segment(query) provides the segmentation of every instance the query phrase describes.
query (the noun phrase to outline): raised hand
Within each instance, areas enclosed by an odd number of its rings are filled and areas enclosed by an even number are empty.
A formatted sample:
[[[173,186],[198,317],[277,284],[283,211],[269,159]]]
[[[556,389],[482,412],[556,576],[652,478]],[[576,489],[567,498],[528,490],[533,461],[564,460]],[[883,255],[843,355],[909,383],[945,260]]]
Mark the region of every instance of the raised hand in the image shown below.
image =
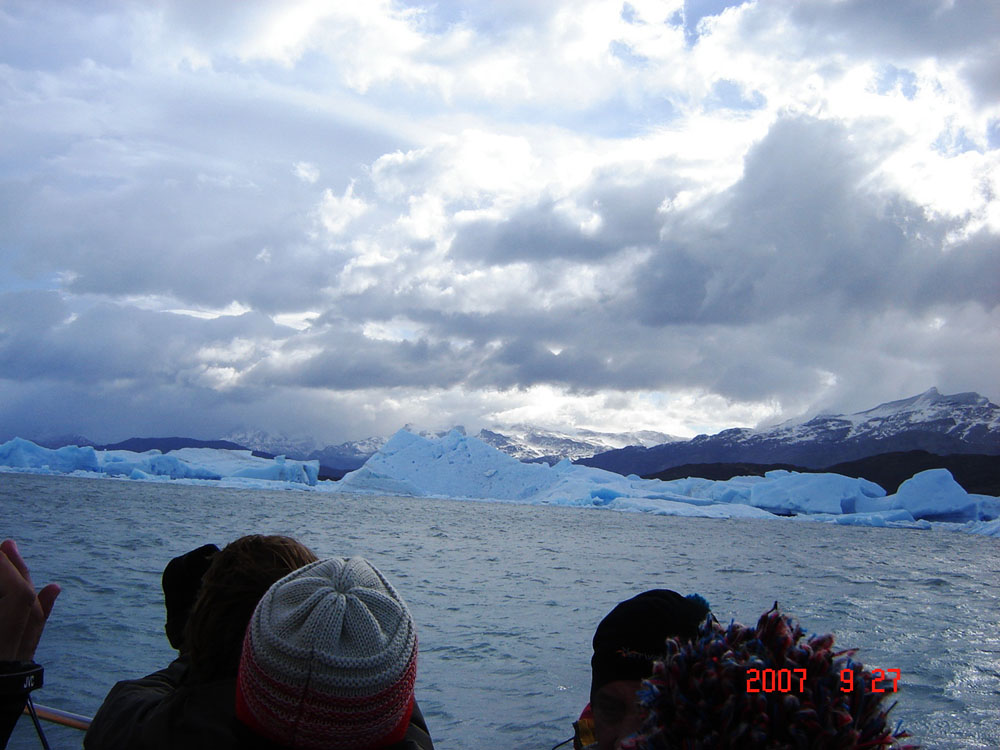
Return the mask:
[[[46,621],[61,590],[57,584],[49,584],[36,593],[28,568],[14,541],[9,539],[0,544],[0,661],[32,661]]]

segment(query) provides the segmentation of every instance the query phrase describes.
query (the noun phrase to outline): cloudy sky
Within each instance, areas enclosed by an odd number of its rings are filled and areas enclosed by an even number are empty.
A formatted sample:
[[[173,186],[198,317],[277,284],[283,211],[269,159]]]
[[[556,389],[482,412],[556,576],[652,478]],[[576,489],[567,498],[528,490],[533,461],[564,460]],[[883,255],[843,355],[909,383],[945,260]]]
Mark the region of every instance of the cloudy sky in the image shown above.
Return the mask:
[[[103,442],[140,434],[217,437],[242,428],[336,442],[392,432],[407,422],[426,427],[531,424],[611,430],[654,429],[684,437],[824,410],[856,411],[929,389],[1000,395],[1000,6],[995,0],[806,0],[797,3],[708,0],[568,0],[177,2],[78,2],[2,0],[0,4],[0,437],[81,434]]]

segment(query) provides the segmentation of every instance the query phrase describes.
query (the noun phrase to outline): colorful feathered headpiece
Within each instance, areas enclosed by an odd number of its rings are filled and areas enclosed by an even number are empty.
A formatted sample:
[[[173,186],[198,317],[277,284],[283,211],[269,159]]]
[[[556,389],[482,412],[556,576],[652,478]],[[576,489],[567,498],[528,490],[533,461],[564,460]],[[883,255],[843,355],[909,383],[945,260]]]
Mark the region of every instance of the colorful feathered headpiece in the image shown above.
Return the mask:
[[[899,742],[910,735],[903,730],[891,727],[886,699],[893,695],[891,680],[876,685],[873,674],[854,658],[854,650],[834,652],[832,634],[807,637],[795,621],[779,612],[777,604],[761,616],[755,629],[732,623],[727,627],[706,620],[695,640],[667,639],[665,657],[655,664],[653,674],[638,695],[641,703],[650,713],[641,731],[621,745],[629,750],[650,750],[712,748],[767,748],[825,750],[856,748],[917,748]]]

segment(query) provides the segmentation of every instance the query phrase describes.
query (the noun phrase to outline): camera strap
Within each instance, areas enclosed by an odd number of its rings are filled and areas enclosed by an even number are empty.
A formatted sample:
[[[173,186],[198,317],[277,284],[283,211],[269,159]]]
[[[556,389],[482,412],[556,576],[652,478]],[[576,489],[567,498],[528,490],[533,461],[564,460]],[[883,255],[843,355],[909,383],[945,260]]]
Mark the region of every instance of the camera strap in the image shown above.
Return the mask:
[[[42,666],[32,661],[16,661],[14,662],[0,662],[0,696],[11,696],[26,695],[32,691],[43,686],[43,677],[44,671]]]

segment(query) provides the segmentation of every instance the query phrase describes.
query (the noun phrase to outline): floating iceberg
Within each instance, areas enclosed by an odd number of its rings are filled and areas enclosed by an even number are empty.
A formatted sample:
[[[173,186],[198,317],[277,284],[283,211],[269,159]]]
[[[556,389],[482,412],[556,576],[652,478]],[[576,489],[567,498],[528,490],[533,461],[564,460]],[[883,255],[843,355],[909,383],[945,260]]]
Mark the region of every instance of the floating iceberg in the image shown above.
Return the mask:
[[[904,482],[892,496],[870,481],[826,473],[769,472],[764,476],[743,476],[724,481],[690,478],[667,481],[641,479],[564,461],[552,466],[521,462],[478,439],[454,431],[438,439],[428,439],[401,429],[359,469],[337,482],[318,482],[319,462],[256,458],[250,451],[188,448],[168,452],[97,451],[93,448],[72,446],[50,451],[18,437],[0,446],[0,466],[7,470],[54,474],[69,474],[257,488],[309,489],[333,493],[356,493],[446,497],[481,501],[596,508],[674,516],[776,519],[780,516],[838,524],[926,529],[936,527],[1000,537],[1000,498],[968,494],[944,468],[925,471]]]
[[[164,454],[156,449],[140,453],[124,450],[98,451],[91,447],[68,446],[57,449],[46,449],[20,437],[0,445],[0,465],[8,469],[48,474],[89,474],[119,477],[137,480],[222,481],[231,486],[270,486],[276,483],[315,486],[318,478],[319,461],[287,461],[284,456],[268,459],[253,456],[251,451],[196,448],[184,448]]]
[[[87,471],[100,472],[100,466],[96,451],[91,447],[67,446],[53,450],[43,448],[30,441],[16,437],[0,446],[0,465],[14,468],[39,470],[49,473],[70,473],[74,471]]]
[[[478,439],[453,431],[434,441],[401,429],[360,469],[345,475],[338,484],[338,491],[404,494],[580,507],[597,507],[658,514],[722,518],[739,517],[774,518],[772,513],[747,506],[714,503],[702,504],[686,502],[684,497],[665,490],[667,483],[624,476],[603,470],[562,461],[552,467],[545,464],[521,462]]]
[[[890,507],[908,510],[915,517],[935,521],[966,521],[991,520],[997,518],[996,498],[968,494],[954,479],[947,469],[930,469],[917,474],[900,485],[895,495],[889,497]]]
[[[867,480],[826,473],[769,472],[763,477],[738,477],[725,481],[690,478],[667,481],[647,480],[563,461],[553,466],[523,463],[474,438],[454,431],[435,441],[401,430],[360,469],[348,474],[337,485],[338,492],[385,493],[614,509],[658,514],[727,518],[774,518],[779,515],[849,525],[931,528],[931,521],[961,521],[976,533],[991,533],[992,527],[984,524],[1000,516],[1000,499],[967,494],[944,469],[926,471],[907,481],[894,496],[887,496],[883,488]]]
[[[866,507],[871,499],[885,496],[885,490],[879,485],[871,481],[828,473],[804,474],[780,470],[768,472],[765,477],[768,481],[753,485],[750,494],[750,502],[753,506],[781,513],[823,513],[828,514],[855,513],[859,506]]]

